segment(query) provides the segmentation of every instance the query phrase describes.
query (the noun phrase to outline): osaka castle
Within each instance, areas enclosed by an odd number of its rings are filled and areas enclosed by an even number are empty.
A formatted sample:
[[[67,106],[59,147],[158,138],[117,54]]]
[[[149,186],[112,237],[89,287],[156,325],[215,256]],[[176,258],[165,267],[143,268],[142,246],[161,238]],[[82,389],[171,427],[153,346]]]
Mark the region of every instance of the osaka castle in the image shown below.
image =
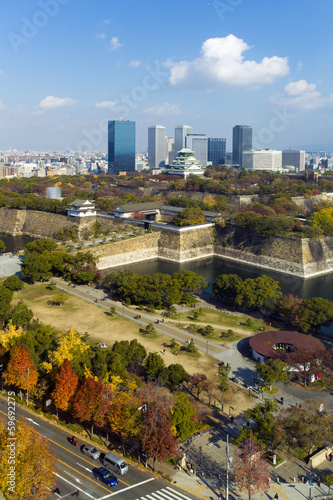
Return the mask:
[[[173,175],[180,175],[186,179],[190,175],[196,175],[203,176],[205,169],[198,161],[195,157],[193,151],[187,148],[182,148],[178,153],[171,165],[168,169],[168,174]]]

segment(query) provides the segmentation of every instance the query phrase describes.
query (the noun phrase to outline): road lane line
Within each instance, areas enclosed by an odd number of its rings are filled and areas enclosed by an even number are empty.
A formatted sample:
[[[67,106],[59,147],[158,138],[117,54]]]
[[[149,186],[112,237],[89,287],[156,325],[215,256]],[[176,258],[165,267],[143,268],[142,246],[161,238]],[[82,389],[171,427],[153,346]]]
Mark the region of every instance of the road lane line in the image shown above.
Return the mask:
[[[124,488],[117,492],[115,492],[100,498],[97,500],[104,500],[116,495],[117,495],[126,491],[137,487],[147,483],[155,480],[155,478],[151,478],[149,479],[136,484],[130,486],[126,488]]]
[[[90,478],[84,474],[78,471],[74,468],[64,462],[60,461],[62,460],[57,459],[59,462],[72,470],[78,474],[79,474],[85,478],[91,481],[95,484],[104,489],[107,491],[109,491],[108,489],[103,486],[99,483]],[[64,471],[67,473],[69,472]],[[92,471],[91,472],[93,475]],[[79,479],[78,481],[80,482]]]
[[[175,494],[175,491],[179,497],[180,496],[186,500],[191,500],[190,497],[188,497],[182,493],[171,488],[171,487],[167,487],[164,489],[168,490],[174,494]]]
[[[86,470],[90,472],[93,472],[91,470],[81,464],[77,462],[77,466],[78,465]]]
[[[81,491],[83,493],[91,498],[91,499],[96,500],[98,500],[97,499],[77,486],[77,485],[72,483],[66,479],[64,478],[59,474],[54,472],[53,474],[60,478],[61,479],[65,482],[69,484],[77,490]]]

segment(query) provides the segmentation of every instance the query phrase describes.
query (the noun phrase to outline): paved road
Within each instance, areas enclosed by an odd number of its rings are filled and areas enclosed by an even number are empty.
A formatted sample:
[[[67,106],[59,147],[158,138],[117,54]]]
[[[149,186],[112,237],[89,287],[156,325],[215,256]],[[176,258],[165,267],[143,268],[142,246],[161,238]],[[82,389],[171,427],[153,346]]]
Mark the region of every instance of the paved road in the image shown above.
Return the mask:
[[[23,407],[16,405],[16,418],[20,419],[23,415],[32,424],[36,431],[48,439],[52,450],[57,453],[56,472],[58,480],[56,489],[50,493],[49,500],[59,498],[78,496],[84,500],[105,500],[116,495],[120,500],[133,500],[151,498],[158,500],[166,499],[181,500],[194,500],[196,496],[189,494],[185,494],[176,487],[157,478],[144,469],[140,469],[133,464],[129,463],[129,472],[122,476],[118,476],[119,481],[118,485],[111,489],[96,480],[92,473],[93,467],[99,467],[103,464],[98,460],[94,460],[82,454],[81,449],[84,443],[78,435],[79,447],[72,446],[68,441],[69,435],[68,430],[44,420]],[[0,414],[6,417],[7,405],[6,398],[0,397]]]

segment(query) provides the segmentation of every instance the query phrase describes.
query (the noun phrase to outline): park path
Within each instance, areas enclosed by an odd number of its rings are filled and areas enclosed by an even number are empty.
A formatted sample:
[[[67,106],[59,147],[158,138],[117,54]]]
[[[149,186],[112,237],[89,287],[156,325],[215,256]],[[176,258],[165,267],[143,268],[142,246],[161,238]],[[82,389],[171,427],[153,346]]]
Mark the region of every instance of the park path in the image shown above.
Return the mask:
[[[52,278],[58,289],[93,303],[97,306],[110,311],[110,307],[114,307],[117,314],[124,318],[132,320],[144,327],[150,323],[155,323],[155,330],[177,340],[185,343],[193,339],[197,349],[216,358],[220,361],[222,353],[229,349],[213,342],[186,332],[172,324],[162,323],[156,324],[156,317],[140,312],[140,319],[136,319],[138,312],[131,309],[130,308],[108,298],[104,300],[105,294],[102,290],[96,289],[86,285],[76,285],[74,288],[60,278]]]

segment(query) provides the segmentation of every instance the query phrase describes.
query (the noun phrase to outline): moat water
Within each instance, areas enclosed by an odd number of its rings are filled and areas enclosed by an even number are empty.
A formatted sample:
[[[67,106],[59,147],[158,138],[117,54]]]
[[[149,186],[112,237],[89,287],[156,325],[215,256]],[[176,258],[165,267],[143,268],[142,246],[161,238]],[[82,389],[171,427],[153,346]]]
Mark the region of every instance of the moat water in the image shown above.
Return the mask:
[[[237,274],[244,279],[249,278],[255,278],[264,274],[279,282],[281,290],[284,294],[291,293],[305,299],[315,297],[321,297],[333,301],[333,273],[328,274],[306,279],[262,269],[254,266],[238,263],[217,257],[210,257],[184,263],[178,263],[157,259],[132,264],[109,269],[110,272],[126,268],[131,269],[139,275],[152,274],[157,272],[170,274],[183,270],[191,270],[203,276],[209,283],[208,291],[210,291],[212,285],[220,274]],[[328,329],[323,329],[323,332],[328,333],[333,336],[333,325]]]
[[[6,247],[6,252],[11,252],[15,249],[19,249],[17,248],[23,249],[26,244],[36,239],[25,235],[18,236],[14,236],[4,233],[0,233],[0,238],[4,243]]]

